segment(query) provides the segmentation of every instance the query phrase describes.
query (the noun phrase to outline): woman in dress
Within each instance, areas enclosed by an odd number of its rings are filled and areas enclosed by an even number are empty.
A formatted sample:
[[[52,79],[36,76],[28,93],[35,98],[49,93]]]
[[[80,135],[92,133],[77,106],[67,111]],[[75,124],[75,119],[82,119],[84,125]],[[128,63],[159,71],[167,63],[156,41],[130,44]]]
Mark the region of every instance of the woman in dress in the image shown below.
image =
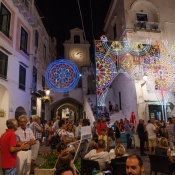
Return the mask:
[[[109,107],[108,105],[109,109],[109,112],[112,113],[112,110],[113,106],[111,102],[109,100]]]
[[[119,125],[120,127],[120,131],[123,132],[124,130],[124,124],[123,119],[120,119]]]
[[[115,124],[116,128],[115,126],[115,134],[116,142],[119,146],[120,142],[120,137],[121,137],[119,125],[118,121],[116,121]]]
[[[72,123],[68,123],[66,131],[67,131],[66,135],[66,139],[71,141],[74,142],[76,141],[74,133],[73,124]]]

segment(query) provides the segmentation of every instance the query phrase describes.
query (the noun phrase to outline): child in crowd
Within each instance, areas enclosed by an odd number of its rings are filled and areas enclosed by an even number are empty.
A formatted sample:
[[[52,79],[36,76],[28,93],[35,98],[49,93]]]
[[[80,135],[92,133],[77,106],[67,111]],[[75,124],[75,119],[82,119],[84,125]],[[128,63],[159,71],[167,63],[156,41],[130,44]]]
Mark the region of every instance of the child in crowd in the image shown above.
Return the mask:
[[[111,128],[109,128],[108,131],[108,136],[109,146],[109,150],[112,149],[116,148],[115,147],[116,142],[115,144],[116,141],[113,129]]]
[[[103,139],[105,141],[106,145],[106,150],[109,150],[109,144],[110,146],[109,141],[107,133],[107,130],[103,128],[101,131],[101,135],[98,136],[98,140],[101,139]]]

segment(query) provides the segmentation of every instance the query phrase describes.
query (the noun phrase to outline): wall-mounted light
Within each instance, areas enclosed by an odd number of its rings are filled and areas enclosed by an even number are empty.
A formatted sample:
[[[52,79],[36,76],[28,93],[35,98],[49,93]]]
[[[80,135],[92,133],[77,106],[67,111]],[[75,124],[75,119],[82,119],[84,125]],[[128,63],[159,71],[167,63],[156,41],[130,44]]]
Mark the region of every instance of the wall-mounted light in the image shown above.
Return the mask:
[[[142,87],[146,84],[148,77],[145,73],[143,76],[144,83],[141,84],[141,88]]]
[[[46,96],[49,96],[50,92],[50,90],[46,90],[45,93],[46,91]]]

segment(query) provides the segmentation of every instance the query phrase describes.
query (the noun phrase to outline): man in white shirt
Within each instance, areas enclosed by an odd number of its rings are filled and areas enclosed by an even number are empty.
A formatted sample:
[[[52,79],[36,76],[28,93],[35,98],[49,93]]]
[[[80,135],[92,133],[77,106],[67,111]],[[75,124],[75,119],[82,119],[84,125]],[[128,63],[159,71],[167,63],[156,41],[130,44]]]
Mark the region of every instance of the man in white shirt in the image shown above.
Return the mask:
[[[17,153],[17,165],[18,163],[17,171],[17,175],[29,175],[30,173],[31,156],[31,145],[35,145],[36,143],[36,142],[35,138],[31,129],[26,127],[27,123],[27,117],[24,115],[23,115],[18,118],[18,119],[20,126],[15,133],[17,137],[17,142],[18,144],[25,143],[30,145],[30,147],[27,149],[22,150]]]
[[[108,163],[109,165],[110,160],[109,153],[105,151],[106,147],[106,144],[104,140],[103,139],[99,139],[98,142],[98,147],[97,151],[96,149],[91,150],[88,154],[86,154],[84,158],[87,159],[93,160],[98,162],[99,164],[100,170],[108,169],[107,168]]]
[[[56,120],[53,125],[52,129],[54,133],[55,133],[58,128],[59,128],[59,124],[60,118],[59,116],[56,116]]]
[[[154,154],[155,153],[156,141],[156,133],[157,131],[155,126],[154,125],[155,120],[153,119],[152,118],[146,127],[147,133],[148,133],[148,137],[149,151],[150,154]]]

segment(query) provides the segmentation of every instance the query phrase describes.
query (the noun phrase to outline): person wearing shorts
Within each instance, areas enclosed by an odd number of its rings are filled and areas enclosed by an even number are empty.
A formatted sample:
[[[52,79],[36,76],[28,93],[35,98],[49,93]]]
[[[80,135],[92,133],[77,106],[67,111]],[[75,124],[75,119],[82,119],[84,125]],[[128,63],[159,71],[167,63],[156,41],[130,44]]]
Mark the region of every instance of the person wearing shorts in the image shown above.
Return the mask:
[[[155,153],[156,141],[156,133],[157,131],[155,126],[154,125],[155,120],[153,119],[152,118],[146,127],[147,132],[148,134],[148,138],[149,150],[149,154],[154,154]]]

